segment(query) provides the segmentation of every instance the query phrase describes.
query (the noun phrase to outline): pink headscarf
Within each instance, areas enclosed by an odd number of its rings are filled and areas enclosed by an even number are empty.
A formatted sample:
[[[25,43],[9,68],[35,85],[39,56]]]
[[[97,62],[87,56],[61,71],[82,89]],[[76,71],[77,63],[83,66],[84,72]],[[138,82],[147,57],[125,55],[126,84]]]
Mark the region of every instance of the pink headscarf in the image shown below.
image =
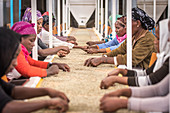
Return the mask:
[[[21,22],[16,22],[12,27],[11,29],[16,32],[22,35],[28,35],[35,34],[36,36],[36,33],[34,27],[35,24],[31,24],[27,22],[19,21]]]
[[[19,21],[21,22],[16,22],[12,27],[11,29],[16,32],[22,35],[30,35],[35,34],[36,35],[35,29],[34,28],[34,24],[31,24],[27,22]],[[31,52],[29,53],[27,49],[21,44],[22,52],[23,52],[25,57],[27,61],[29,60],[27,60],[28,56]]]

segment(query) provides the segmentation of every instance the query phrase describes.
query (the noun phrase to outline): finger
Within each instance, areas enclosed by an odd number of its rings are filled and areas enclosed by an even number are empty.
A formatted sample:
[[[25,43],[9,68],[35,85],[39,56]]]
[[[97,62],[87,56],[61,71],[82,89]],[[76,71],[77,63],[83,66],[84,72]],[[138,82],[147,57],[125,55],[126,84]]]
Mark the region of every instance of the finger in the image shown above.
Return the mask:
[[[87,67],[91,66],[91,62],[92,58],[90,59],[89,59],[87,63]]]
[[[87,59],[84,64],[84,66],[87,66],[87,63],[89,59]]]
[[[104,82],[102,81],[100,85],[100,88],[103,89],[104,89]]]
[[[64,65],[63,67],[62,65],[62,70],[66,72],[67,70]]]
[[[69,72],[70,72],[70,67],[67,65],[65,65],[66,70]]]
[[[71,102],[70,101],[64,93],[60,92],[60,97],[67,102]]]

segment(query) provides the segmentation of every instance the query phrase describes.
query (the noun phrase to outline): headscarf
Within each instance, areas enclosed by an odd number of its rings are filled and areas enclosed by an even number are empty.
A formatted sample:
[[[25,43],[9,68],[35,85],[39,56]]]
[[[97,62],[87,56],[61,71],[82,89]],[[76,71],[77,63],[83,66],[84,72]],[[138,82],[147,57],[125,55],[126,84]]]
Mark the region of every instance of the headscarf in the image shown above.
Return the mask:
[[[44,15],[43,18],[43,22],[42,26],[44,26],[46,23],[49,24],[49,16],[48,15]],[[53,22],[55,22],[55,18],[51,18],[53,19]]]
[[[20,43],[21,37],[21,35],[20,35],[15,32],[11,30],[6,28],[0,27],[0,44],[1,42],[0,47],[0,77],[2,77],[5,73],[11,63],[18,48]]]
[[[155,24],[154,20],[145,13],[142,9],[136,7],[132,9],[132,19],[135,20],[140,20],[141,24],[143,28],[143,29],[148,30],[149,30],[153,29]]]
[[[36,34],[34,27],[35,24],[32,24],[28,22],[20,21],[21,22],[16,22],[12,27],[11,29],[16,32],[22,35],[25,35]]]
[[[160,53],[157,53],[157,59],[153,72],[154,72],[160,68],[166,60],[166,59],[170,57],[170,42],[168,42],[169,34],[168,25],[168,21],[170,20],[166,19],[161,21],[160,20],[159,27],[159,31],[162,31],[158,34],[160,34],[159,45],[159,49]]]
[[[16,32],[22,35],[30,35],[35,34],[36,35],[35,29],[34,28],[34,24],[32,24],[28,22],[20,21],[22,22],[17,22],[13,25],[11,29]],[[31,52],[29,53],[27,49],[21,44],[21,46],[22,52],[23,52],[25,57],[27,61],[29,60],[27,60],[28,56]]]
[[[109,22],[110,27],[112,28],[112,15],[110,15],[108,20]],[[121,17],[123,16],[121,15],[116,15],[116,20]]]
[[[31,8],[27,8],[24,13],[24,17],[23,15],[22,20],[23,21],[29,22],[32,21],[32,12]],[[36,14],[37,12],[37,20],[41,19],[42,18],[43,18],[40,11],[37,10]]]

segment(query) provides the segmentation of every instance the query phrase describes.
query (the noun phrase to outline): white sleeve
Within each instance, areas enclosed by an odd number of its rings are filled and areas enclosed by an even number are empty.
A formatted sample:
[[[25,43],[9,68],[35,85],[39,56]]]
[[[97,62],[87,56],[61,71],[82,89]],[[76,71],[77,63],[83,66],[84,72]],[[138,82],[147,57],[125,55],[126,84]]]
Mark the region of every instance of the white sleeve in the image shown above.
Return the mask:
[[[70,50],[71,49],[72,49],[74,45],[75,44],[73,44],[66,42],[60,40],[53,36],[52,39],[53,37],[53,43],[55,47],[62,46],[68,46]]]
[[[133,110],[139,111],[150,112],[168,112],[169,110],[169,102],[170,94],[169,94],[165,96],[160,96],[148,98],[136,98],[132,97],[128,99],[128,109]]]
[[[71,49],[72,49],[74,45],[75,44],[73,44],[66,42],[60,40],[53,36],[52,38],[53,44],[55,47],[62,46],[68,46],[70,50]],[[42,40],[44,43],[49,45],[49,32],[45,31],[47,30],[42,30],[42,32],[41,36]]]

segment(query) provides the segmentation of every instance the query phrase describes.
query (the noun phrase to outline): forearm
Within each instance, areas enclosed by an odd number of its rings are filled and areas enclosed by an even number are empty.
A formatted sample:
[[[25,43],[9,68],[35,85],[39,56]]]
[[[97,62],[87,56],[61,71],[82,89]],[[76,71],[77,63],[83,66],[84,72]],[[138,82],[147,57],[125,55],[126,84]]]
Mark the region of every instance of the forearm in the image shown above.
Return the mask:
[[[12,101],[6,104],[6,105],[3,109],[2,113],[24,113],[22,112],[26,113],[29,113],[40,109],[45,108],[49,106],[49,104],[48,100],[44,100],[42,101],[29,102],[19,101]]]
[[[35,97],[48,95],[48,89],[46,88],[33,88],[18,86],[17,86],[13,89],[12,93],[12,97],[15,99],[27,99]]]
[[[97,49],[97,53],[106,53],[106,49]]]
[[[118,90],[119,94],[119,96],[122,96],[131,97],[132,92],[130,88],[126,88]]]
[[[102,57],[102,63],[110,64],[114,64],[114,58],[112,57]]]
[[[126,85],[128,84],[128,77],[125,77],[115,76],[116,78],[115,79],[115,83],[118,83]]]
[[[97,46],[98,45],[94,45],[92,46],[87,47],[89,48],[98,49]]]
[[[56,53],[60,50],[56,49],[57,47],[56,48],[52,48],[44,49],[39,50],[38,53],[39,55],[45,57],[49,55],[58,54]]]
[[[81,48],[80,49],[84,47],[82,46],[74,45],[73,48],[79,48],[77,49]]]

